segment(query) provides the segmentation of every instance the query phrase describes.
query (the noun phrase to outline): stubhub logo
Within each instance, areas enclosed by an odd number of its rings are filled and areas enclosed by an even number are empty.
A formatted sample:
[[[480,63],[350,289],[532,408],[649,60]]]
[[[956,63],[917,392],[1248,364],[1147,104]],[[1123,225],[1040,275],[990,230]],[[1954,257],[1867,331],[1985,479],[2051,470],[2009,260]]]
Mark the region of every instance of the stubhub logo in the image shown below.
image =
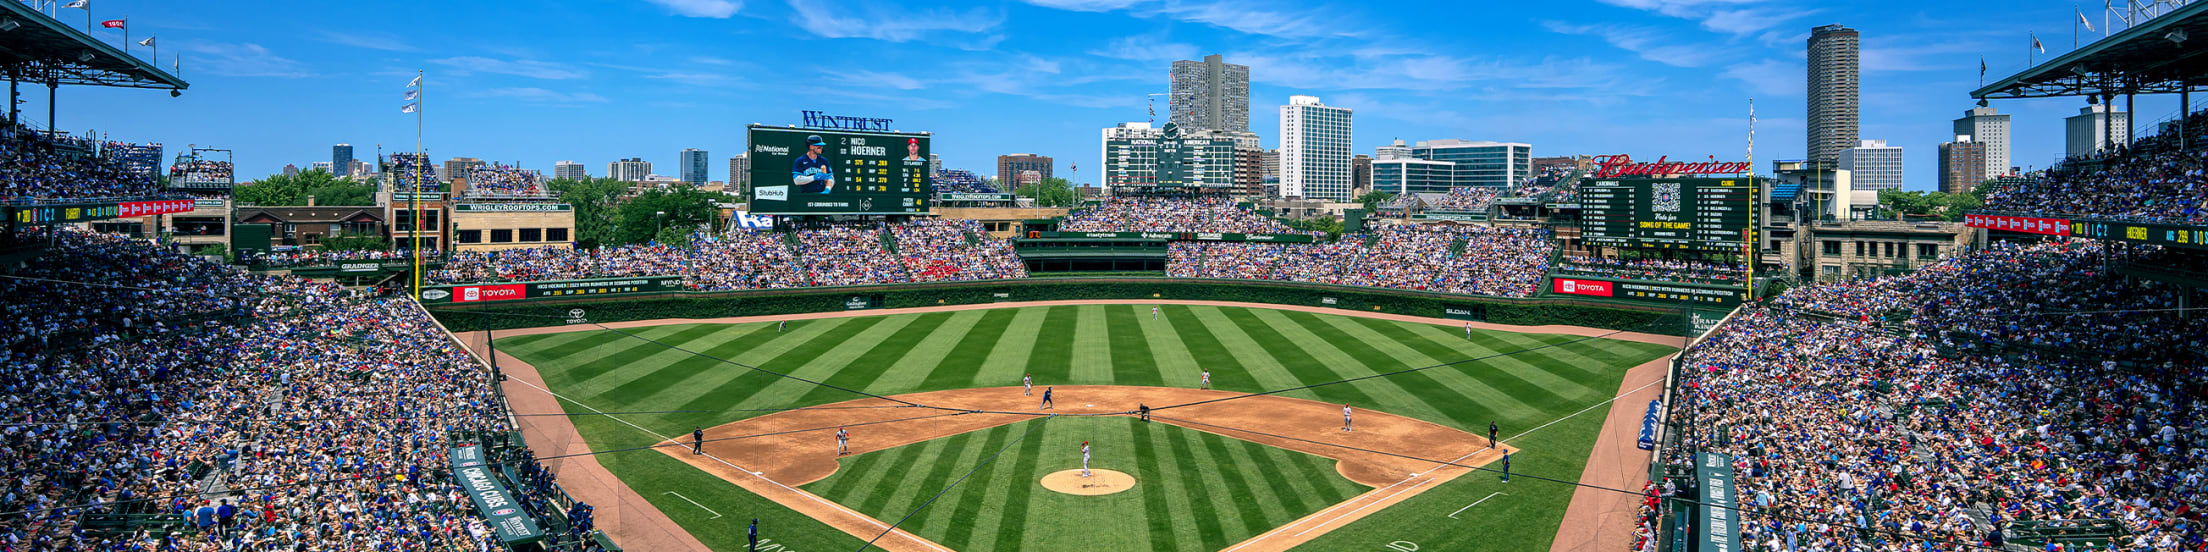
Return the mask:
[[[763,186],[755,188],[755,199],[760,200],[783,201],[788,201],[789,186]]]

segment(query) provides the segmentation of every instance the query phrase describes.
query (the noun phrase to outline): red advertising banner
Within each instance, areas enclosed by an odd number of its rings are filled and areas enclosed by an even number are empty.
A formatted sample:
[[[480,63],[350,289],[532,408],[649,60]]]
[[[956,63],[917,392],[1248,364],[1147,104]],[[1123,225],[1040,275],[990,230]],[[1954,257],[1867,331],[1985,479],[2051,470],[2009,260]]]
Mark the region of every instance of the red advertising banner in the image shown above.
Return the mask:
[[[117,217],[129,217],[148,216],[188,212],[194,209],[194,202],[189,199],[177,200],[125,202],[119,203]]]
[[[502,284],[498,285],[487,285],[465,286],[454,288],[453,301],[458,302],[473,302],[515,300],[525,298],[525,284]]]
[[[1562,278],[1553,278],[1553,289],[1554,293],[1577,295],[1608,297],[1613,296],[1613,282],[1594,280],[1582,280]]]
[[[2070,235],[2070,221],[2065,219],[1987,215],[1967,215],[1965,221],[1967,226],[1971,227],[2048,235]]]

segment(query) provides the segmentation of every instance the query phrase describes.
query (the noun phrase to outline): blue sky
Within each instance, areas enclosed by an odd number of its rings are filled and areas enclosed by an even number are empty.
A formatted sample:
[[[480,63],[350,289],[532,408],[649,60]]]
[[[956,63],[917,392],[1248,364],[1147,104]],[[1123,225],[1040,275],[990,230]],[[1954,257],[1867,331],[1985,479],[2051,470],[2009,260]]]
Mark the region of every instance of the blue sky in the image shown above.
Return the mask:
[[[999,153],[1028,152],[1056,156],[1060,177],[1079,162],[1081,181],[1093,181],[1099,128],[1148,118],[1145,94],[1166,92],[1169,62],[1214,53],[1251,67],[1252,126],[1269,148],[1277,144],[1278,107],[1296,93],[1355,110],[1355,149],[1362,154],[1391,141],[1448,138],[1530,142],[1536,156],[1609,153],[1737,160],[1746,152],[1748,98],[1757,101],[1757,163],[1803,155],[1804,43],[1812,26],[1840,22],[1863,32],[1862,137],[1905,147],[1908,188],[1936,186],[1936,144],[1951,139],[1951,120],[1970,106],[1981,54],[1995,78],[2025,67],[2029,33],[2036,32],[2052,57],[2071,49],[2072,3],[1931,1],[1621,0],[1529,2],[1272,2],[1265,0],[1042,0],[950,3],[862,0],[651,0],[588,2],[176,2],[92,0],[94,19],[130,17],[130,41],[157,34],[162,67],[181,54],[182,76],[193,85],[180,99],[161,91],[63,88],[56,127],[70,131],[98,130],[117,140],[164,142],[172,155],[189,143],[235,150],[241,181],[329,158],[331,143],[352,143],[358,156],[414,148],[415,119],[399,112],[405,81],[426,70],[425,141],[434,158],[475,157],[549,171],[556,160],[576,160],[603,177],[607,161],[640,156],[671,176],[679,149],[700,147],[712,153],[711,180],[725,180],[726,158],[743,149],[745,123],[793,124],[803,109],[895,119],[899,130],[931,130],[947,166],[989,174]],[[2019,165],[2044,166],[2062,154],[2062,121],[2085,103],[2067,99],[1995,101],[1994,107],[2014,115],[2012,158]],[[2137,119],[2148,123],[2175,115],[2175,97],[2140,98]],[[26,86],[25,116],[44,124],[45,95]],[[61,22],[82,26],[84,12],[63,9]],[[119,44],[121,32],[102,29],[95,35]]]

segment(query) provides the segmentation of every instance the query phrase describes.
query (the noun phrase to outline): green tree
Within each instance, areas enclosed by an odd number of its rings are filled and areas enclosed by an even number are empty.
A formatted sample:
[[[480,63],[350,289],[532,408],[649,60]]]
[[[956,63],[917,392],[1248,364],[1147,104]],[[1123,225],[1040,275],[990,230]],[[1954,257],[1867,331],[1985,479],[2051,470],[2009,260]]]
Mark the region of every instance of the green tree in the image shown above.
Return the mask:
[[[391,242],[383,236],[372,234],[339,234],[325,237],[317,247],[321,251],[386,251],[391,249]]]
[[[377,186],[373,180],[342,180],[323,169],[313,169],[293,176],[271,175],[258,181],[245,183],[233,190],[233,197],[238,204],[266,206],[306,206],[309,197],[313,197],[315,205],[344,206],[362,206],[373,205]]]
[[[1387,201],[1393,198],[1396,194],[1376,190],[1358,196],[1354,201],[1362,203],[1367,212],[1376,211],[1379,204]]]
[[[1920,217],[1946,221],[1961,221],[1964,215],[1982,205],[1982,194],[1986,187],[1982,185],[1970,193],[1956,194],[1937,192],[1904,191],[1892,189],[1879,191],[1879,208],[1882,216],[1898,219],[1907,216]]]
[[[715,202],[727,196],[705,192],[692,187],[652,188],[615,208],[612,244],[646,244],[669,229],[685,234],[716,219]]]
[[[588,178],[579,180],[573,179],[555,179],[546,183],[547,188],[557,196],[559,201],[573,206],[576,224],[574,240],[580,248],[593,248],[603,244],[616,243],[613,233],[615,209],[619,204],[623,194],[628,190],[630,183],[610,178]]]
[[[1053,177],[1043,179],[1038,183],[1020,187],[1014,190],[1015,194],[1022,197],[1034,198],[1037,206],[1046,207],[1071,207],[1079,204],[1080,198],[1079,194],[1066,179]]]

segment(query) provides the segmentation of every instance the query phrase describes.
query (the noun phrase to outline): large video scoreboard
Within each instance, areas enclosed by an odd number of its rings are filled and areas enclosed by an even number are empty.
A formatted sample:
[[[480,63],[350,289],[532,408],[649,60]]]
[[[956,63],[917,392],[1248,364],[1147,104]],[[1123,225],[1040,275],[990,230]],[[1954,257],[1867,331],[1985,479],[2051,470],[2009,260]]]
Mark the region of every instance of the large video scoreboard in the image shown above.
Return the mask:
[[[1753,179],[1742,178],[1646,178],[1592,179],[1582,182],[1580,190],[1582,242],[1592,245],[1644,248],[1706,250],[1738,250],[1750,235],[1758,193]]]
[[[875,132],[753,125],[748,127],[751,180],[750,212],[757,214],[786,215],[869,214],[919,214],[928,212],[932,191],[928,162],[930,134],[920,133]],[[811,151],[819,143],[820,152]]]

